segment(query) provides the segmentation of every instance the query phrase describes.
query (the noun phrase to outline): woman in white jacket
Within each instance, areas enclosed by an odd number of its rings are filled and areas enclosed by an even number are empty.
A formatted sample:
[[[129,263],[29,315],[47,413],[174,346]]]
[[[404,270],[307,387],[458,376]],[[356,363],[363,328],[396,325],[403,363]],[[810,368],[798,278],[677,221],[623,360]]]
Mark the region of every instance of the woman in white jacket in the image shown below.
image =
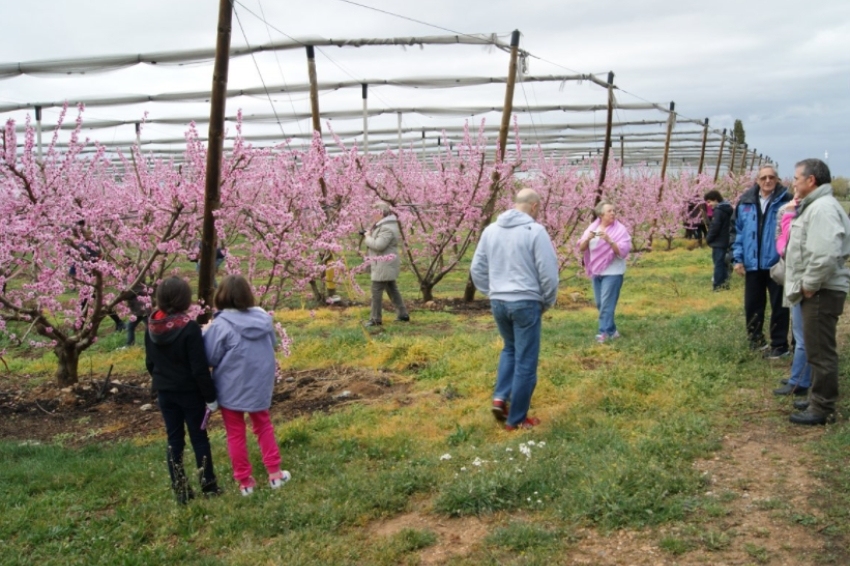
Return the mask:
[[[398,321],[409,322],[409,315],[398,289],[396,282],[400,272],[399,244],[401,236],[397,217],[393,214],[388,203],[380,202],[375,206],[376,210],[375,223],[369,231],[363,232],[365,244],[368,250],[367,257],[379,259],[371,260],[371,309],[370,320],[364,324],[368,327],[382,325],[382,297],[385,289],[396,309],[396,316]]]

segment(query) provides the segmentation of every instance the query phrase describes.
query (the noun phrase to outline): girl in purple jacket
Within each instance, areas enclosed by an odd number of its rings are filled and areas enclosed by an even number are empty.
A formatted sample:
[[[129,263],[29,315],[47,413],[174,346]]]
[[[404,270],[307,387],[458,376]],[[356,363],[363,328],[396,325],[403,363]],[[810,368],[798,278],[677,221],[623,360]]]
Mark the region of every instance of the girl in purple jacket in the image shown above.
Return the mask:
[[[204,330],[204,341],[208,363],[213,368],[212,377],[218,392],[218,399],[226,432],[228,449],[233,468],[233,474],[244,497],[250,495],[256,485],[247,451],[245,413],[249,416],[267,470],[270,487],[276,490],[291,478],[290,472],[280,468],[281,458],[269,412],[275,380],[276,361],[274,356],[275,336],[271,315],[255,305],[255,301],[249,282],[240,275],[229,275],[220,282],[213,302],[218,311],[212,323]]]

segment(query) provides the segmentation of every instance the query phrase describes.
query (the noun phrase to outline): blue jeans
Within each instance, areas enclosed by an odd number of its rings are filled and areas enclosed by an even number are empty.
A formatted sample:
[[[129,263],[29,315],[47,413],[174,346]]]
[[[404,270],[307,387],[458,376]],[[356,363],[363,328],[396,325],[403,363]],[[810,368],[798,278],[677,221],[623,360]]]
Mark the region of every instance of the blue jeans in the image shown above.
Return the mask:
[[[624,275],[608,275],[604,276],[596,276],[592,278],[592,283],[596,305],[599,312],[599,334],[603,334],[609,336],[613,335],[617,330],[614,318],[614,313],[619,297],[624,278]]]
[[[516,426],[526,420],[532,395],[537,384],[537,369],[540,347],[542,304],[538,301],[529,300],[511,301],[491,300],[491,309],[504,344],[500,356],[494,395],[494,399],[510,401],[507,425]]]
[[[791,375],[789,381],[789,385],[795,385],[801,388],[809,388],[811,385],[811,374],[812,370],[807,357],[805,347],[803,331],[802,305],[799,303],[791,307],[792,331],[796,345],[793,354],[793,360],[791,368]]]
[[[713,283],[713,288],[716,289],[725,285],[728,279],[728,270],[726,258],[726,249],[719,247],[715,248],[712,248],[712,258],[714,266]]]

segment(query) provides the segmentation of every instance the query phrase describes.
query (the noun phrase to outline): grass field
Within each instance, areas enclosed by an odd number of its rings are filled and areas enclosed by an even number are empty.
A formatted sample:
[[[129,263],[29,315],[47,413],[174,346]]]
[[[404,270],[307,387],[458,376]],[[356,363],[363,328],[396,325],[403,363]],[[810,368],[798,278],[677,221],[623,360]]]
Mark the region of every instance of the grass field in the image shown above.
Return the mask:
[[[229,481],[224,496],[179,507],[170,495],[163,433],[119,442],[75,445],[0,440],[0,564],[418,564],[423,551],[440,543],[439,523],[480,517],[486,532],[466,553],[445,560],[454,564],[555,564],[576,542],[575,531],[592,527],[606,534],[622,529],[651,529],[666,525],[690,525],[696,530],[690,539],[659,535],[658,545],[671,557],[686,555],[696,545],[707,551],[722,548],[711,522],[722,502],[705,494],[709,479],[693,465],[719,451],[724,432],[739,426],[741,415],[755,408],[741,391],[771,389],[787,372],[787,365],[770,365],[747,350],[741,310],[742,282],[736,278],[730,292],[711,293],[710,252],[677,242],[674,251],[639,255],[628,269],[616,318],[623,339],[601,346],[594,341],[596,314],[587,280],[563,273],[558,306],[545,314],[539,378],[531,409],[544,423],[531,432],[507,433],[496,425],[488,409],[500,342],[490,313],[413,308],[410,324],[394,324],[388,315],[382,332],[370,333],[361,326],[369,308],[278,311],[275,315],[294,339],[292,357],[279,360],[286,369],[353,367],[385,371],[393,381],[409,383],[407,397],[374,401],[294,419],[272,410],[285,465],[294,477],[280,492],[262,489],[244,499]],[[811,447],[825,491],[823,511],[833,545],[843,546],[848,534],[850,473],[845,465],[850,436],[844,417]],[[142,349],[117,350],[122,337],[110,334],[83,356],[80,373],[102,374],[111,363],[124,373],[144,371]],[[13,373],[34,375],[33,384],[50,379],[52,355],[8,358]],[[231,472],[221,424],[211,432],[217,475],[227,481]],[[427,521],[384,536],[376,526],[414,511]],[[442,298],[460,297],[466,274],[460,271],[436,292]],[[406,274],[399,283],[408,301],[415,299],[413,279]],[[841,368],[844,390],[849,362],[844,357]],[[760,563],[758,547],[753,547],[753,564]]]

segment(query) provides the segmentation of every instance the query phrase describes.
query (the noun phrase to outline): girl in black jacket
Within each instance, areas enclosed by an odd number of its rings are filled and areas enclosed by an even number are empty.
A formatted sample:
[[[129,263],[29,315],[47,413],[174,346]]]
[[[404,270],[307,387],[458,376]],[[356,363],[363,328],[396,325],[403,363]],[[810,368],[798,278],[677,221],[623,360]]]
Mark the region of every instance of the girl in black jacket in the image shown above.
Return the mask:
[[[202,492],[207,495],[216,495],[220,493],[213,467],[211,449],[204,422],[206,410],[217,411],[216,391],[207,364],[202,333],[198,324],[188,316],[187,311],[192,301],[191,288],[182,278],[171,277],[160,284],[156,292],[157,309],[150,316],[145,335],[146,367],[152,377],[153,389],[158,394],[158,402],[165,423],[168,440],[168,466],[173,489],[179,503],[184,504],[194,496],[183,467],[183,454],[185,446],[185,426],[188,430],[196,461],[196,468],[199,472]]]

